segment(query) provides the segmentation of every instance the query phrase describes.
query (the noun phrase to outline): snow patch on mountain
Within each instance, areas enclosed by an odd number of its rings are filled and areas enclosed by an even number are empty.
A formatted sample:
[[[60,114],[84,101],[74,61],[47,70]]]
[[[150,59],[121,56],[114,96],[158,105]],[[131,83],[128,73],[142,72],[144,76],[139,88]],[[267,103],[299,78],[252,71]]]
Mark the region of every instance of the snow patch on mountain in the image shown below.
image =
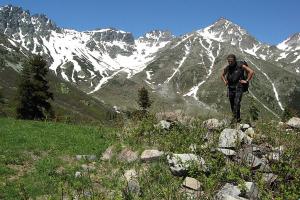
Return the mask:
[[[173,74],[168,78],[167,79],[164,83],[164,84],[169,83],[170,80],[174,77],[176,73],[178,73],[183,64],[187,58],[187,57],[190,52],[190,40],[189,43],[185,44],[185,54],[179,64],[177,68],[175,68]]]
[[[206,48],[207,53],[209,57],[209,59],[211,63],[208,73],[204,80],[203,80],[199,83],[191,88],[189,92],[183,95],[184,96],[190,96],[194,98],[195,100],[199,100],[197,96],[196,96],[198,91],[202,84],[203,85],[205,83],[212,73],[212,71],[214,64],[215,60],[218,56],[220,52],[221,48],[220,42],[219,44],[218,42],[218,47],[216,56],[213,55],[213,50],[212,41],[210,39],[206,40],[209,44],[209,47],[205,47],[203,44],[202,40],[200,39],[199,41],[201,45],[202,45],[205,50]],[[203,57],[202,60],[203,62]]]
[[[263,70],[251,61],[247,59],[247,61],[251,62],[253,66],[255,66],[258,70],[262,72],[263,74],[271,84],[273,89],[274,94],[278,104],[281,110],[285,110],[284,109],[281,102],[280,101],[277,90],[274,83],[266,73],[262,71]]]

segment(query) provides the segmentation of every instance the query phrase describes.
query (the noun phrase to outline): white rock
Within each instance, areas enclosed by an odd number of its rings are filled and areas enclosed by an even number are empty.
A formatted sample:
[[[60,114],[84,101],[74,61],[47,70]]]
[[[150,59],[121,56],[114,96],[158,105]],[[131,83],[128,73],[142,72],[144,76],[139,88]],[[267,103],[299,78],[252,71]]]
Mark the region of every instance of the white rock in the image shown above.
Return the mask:
[[[255,183],[251,182],[245,182],[246,190],[246,194],[245,198],[241,197],[242,192],[241,191],[239,186],[235,186],[231,184],[227,183],[222,187],[222,188],[217,194],[215,198],[215,200],[246,200],[247,197],[247,199],[254,200],[258,199],[258,189]]]
[[[126,170],[124,174],[125,177],[127,181],[129,181],[133,179],[137,179],[137,172],[133,169],[129,169],[131,170]]]
[[[240,125],[242,129],[246,130],[246,129],[250,128],[250,125],[248,124],[242,124]]]
[[[294,117],[290,119],[286,124],[290,126],[291,127],[300,129],[300,118]]]
[[[238,131],[235,129],[224,129],[221,133],[219,139],[219,147],[222,148],[235,148],[239,142],[243,141],[244,137],[245,137],[245,133],[241,132],[243,131]]]
[[[188,177],[187,176],[183,182],[183,186],[194,190],[199,191],[201,188],[201,183],[199,181],[194,178]]]
[[[166,129],[164,130],[169,130],[171,126],[171,123],[165,120],[161,120],[159,124],[161,128]]]
[[[164,152],[156,150],[144,150],[141,155],[141,160],[144,161],[149,161],[158,160],[164,153]]]
[[[108,147],[102,155],[101,160],[105,161],[106,160],[110,160],[112,158],[113,154],[113,146],[109,146],[111,147]]]
[[[246,135],[252,137],[253,138],[255,134],[255,132],[253,128],[251,127],[249,128],[245,131],[245,133]]]
[[[235,156],[236,154],[237,153],[233,150],[229,149],[218,148],[216,149],[227,156]]]
[[[75,178],[77,178],[81,176],[81,172],[77,171],[76,173],[75,171]]]

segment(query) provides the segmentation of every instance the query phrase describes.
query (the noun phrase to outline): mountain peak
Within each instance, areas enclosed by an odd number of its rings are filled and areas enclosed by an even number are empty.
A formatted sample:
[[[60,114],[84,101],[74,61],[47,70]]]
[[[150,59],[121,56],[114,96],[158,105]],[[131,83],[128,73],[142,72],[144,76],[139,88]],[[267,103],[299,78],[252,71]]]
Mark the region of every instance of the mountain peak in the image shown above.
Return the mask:
[[[298,50],[300,49],[300,33],[296,33],[294,34],[276,46],[279,48],[279,49],[288,51],[293,50],[291,51]]]
[[[238,25],[223,17],[222,17],[216,21],[211,25],[205,28],[198,31],[197,32],[200,36],[221,42],[226,42],[230,41],[232,44],[236,44],[245,35],[249,35],[246,30],[243,29]]]
[[[158,41],[160,42],[165,41],[169,41],[175,37],[170,31],[166,30],[156,30],[158,29],[154,30],[148,32],[143,36],[138,39],[141,39],[154,41]]]

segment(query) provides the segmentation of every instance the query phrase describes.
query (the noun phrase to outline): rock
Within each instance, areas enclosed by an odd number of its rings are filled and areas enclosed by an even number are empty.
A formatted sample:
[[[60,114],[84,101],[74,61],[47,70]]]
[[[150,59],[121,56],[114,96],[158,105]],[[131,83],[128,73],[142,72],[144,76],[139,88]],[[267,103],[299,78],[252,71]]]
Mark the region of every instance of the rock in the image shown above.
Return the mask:
[[[243,141],[246,135],[241,131],[238,131],[234,129],[224,129],[221,133],[219,139],[219,147],[222,148],[235,148],[239,142]],[[249,141],[246,142],[249,143]]]
[[[267,157],[270,161],[279,161],[282,155],[283,155],[284,147],[285,146],[281,146],[279,147],[273,148],[273,152],[269,153]]]
[[[217,130],[222,127],[223,124],[218,121],[220,120],[216,119],[212,118],[214,119],[209,119],[203,122],[203,126],[209,130]]]
[[[258,169],[262,166],[265,167],[266,163],[262,160],[254,155],[253,154],[251,151],[252,150],[247,149],[243,149],[239,151],[238,156],[241,160],[243,162],[249,167],[251,167],[251,169]]]
[[[134,196],[139,195],[140,195],[140,187],[139,183],[137,179],[138,177],[136,171],[133,169],[129,170],[126,170],[124,174],[125,178],[127,182],[127,189],[126,187],[127,193],[134,195]]]
[[[255,134],[254,130],[251,126],[250,128],[248,128],[245,132],[246,135],[252,138],[254,138]]]
[[[197,148],[197,145],[196,144],[192,144],[189,146],[189,150],[191,150],[191,152],[196,152]]]
[[[81,175],[81,172],[77,171],[76,173],[75,171],[75,178],[81,177],[82,173]]]
[[[201,187],[201,183],[197,180],[193,178],[189,177],[186,177],[182,184],[183,186],[193,190],[200,191]]]
[[[233,150],[229,149],[218,148],[216,149],[225,155],[228,156],[235,156],[236,154],[237,153]]]
[[[97,168],[93,165],[96,163],[93,163],[89,164],[82,164],[81,166],[84,171],[93,171]]]
[[[78,160],[82,160],[93,161],[97,159],[96,155],[76,155],[76,159]]]
[[[202,199],[201,197],[203,197],[203,195],[204,195],[202,191],[194,190],[190,189],[186,187],[181,187],[179,191],[183,194],[183,199],[191,200]]]
[[[187,174],[188,172],[188,168],[192,165],[190,164],[195,164],[198,168],[200,170],[206,171],[208,170],[205,164],[205,163],[204,159],[194,154],[172,154],[170,157],[168,154],[167,158],[170,168],[171,171],[174,175],[179,176],[183,176]]]
[[[214,199],[217,200],[244,200],[246,199],[238,196],[242,193],[241,192],[238,186],[235,186],[231,184],[227,183],[226,183],[216,195]]]
[[[108,147],[102,155],[101,160],[105,161],[106,160],[110,160],[112,158],[113,154],[113,148],[115,147],[111,146],[109,147]]]
[[[162,128],[162,129],[169,130],[171,126],[171,122],[169,122],[165,120],[161,120],[158,125],[158,126]]]
[[[138,175],[137,177],[137,172],[133,169],[129,169],[131,170],[126,170],[124,174],[125,179],[128,181],[130,181],[132,179],[137,179]]]
[[[285,123],[281,121],[277,123],[279,124],[277,125],[280,129],[281,128],[285,126]]]
[[[228,199],[237,200],[245,200],[246,198],[250,200],[257,200],[258,198],[258,188],[255,183],[251,182],[245,182],[246,190],[247,191],[242,192],[239,186],[235,186],[231,184],[227,183],[225,184],[217,194],[214,199],[217,200],[230,200]],[[241,196],[244,195],[243,197]]]
[[[300,129],[300,118],[294,117],[292,117],[286,124],[291,127],[294,128]]]
[[[149,161],[158,160],[159,160],[159,159],[164,153],[164,152],[156,150],[144,150],[141,155],[141,160],[145,162]]]
[[[246,131],[249,127],[250,129],[250,125],[248,124],[240,124],[240,128],[242,131]]]
[[[222,148],[234,148],[236,147],[237,137],[237,131],[234,129],[224,129],[221,133],[219,137],[219,147]]]
[[[268,183],[270,185],[276,180],[278,176],[272,173],[264,173],[262,177],[264,181]]]
[[[134,152],[127,148],[125,148],[125,150],[124,148],[118,156],[119,160],[123,161],[124,162],[132,162],[137,160],[138,158],[138,153],[136,152]]]
[[[259,196],[259,191],[257,185],[253,182],[247,182],[245,183],[246,187],[246,193],[245,197],[249,199],[250,200],[257,200]]]
[[[262,158],[264,154],[268,153],[267,152],[264,148],[253,144],[249,145],[248,145],[244,147],[244,150],[245,152],[249,152],[256,156],[260,158]]]

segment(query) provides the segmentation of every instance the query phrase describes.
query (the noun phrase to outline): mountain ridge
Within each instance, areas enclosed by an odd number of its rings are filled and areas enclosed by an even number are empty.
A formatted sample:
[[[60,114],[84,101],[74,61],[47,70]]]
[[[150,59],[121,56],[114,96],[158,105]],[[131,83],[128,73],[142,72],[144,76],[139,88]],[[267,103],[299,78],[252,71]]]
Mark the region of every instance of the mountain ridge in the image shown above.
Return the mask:
[[[214,99],[208,98],[207,84],[214,84],[219,90],[221,82],[217,78],[222,66],[226,65],[225,58],[226,54],[234,53],[240,58],[249,62],[258,73],[258,85],[252,93],[252,96],[264,95],[266,99],[257,100],[265,106],[271,102],[273,113],[279,113],[283,110],[288,98],[292,91],[281,89],[288,86],[285,80],[289,77],[294,84],[298,81],[300,73],[300,58],[297,46],[297,38],[292,40],[293,48],[286,50],[260,42],[238,25],[226,19],[222,18],[205,28],[179,36],[175,36],[169,31],[153,30],[137,38],[133,37],[132,33],[112,28],[80,32],[75,30],[60,28],[45,16],[40,18],[38,22],[34,21],[36,26],[29,20],[30,12],[25,12],[20,9],[6,7],[6,12],[15,11],[24,15],[9,14],[10,18],[5,18],[3,6],[0,10],[0,31],[8,37],[6,45],[2,43],[2,47],[10,53],[14,51],[12,47],[17,48],[25,57],[32,53],[42,53],[48,61],[51,69],[59,77],[75,85],[81,90],[97,98],[102,101],[113,102],[118,105],[110,104],[114,106],[135,107],[129,103],[133,97],[128,96],[124,93],[136,91],[141,84],[145,84],[157,98],[162,100],[167,97],[172,97],[171,102],[177,99],[180,105],[188,107],[192,105],[187,98],[191,97],[196,105],[204,105],[217,110],[222,110],[223,106],[218,105],[225,101],[221,97]],[[113,97],[124,100],[127,98],[128,103],[112,100]],[[274,71],[281,73],[280,77],[275,76]],[[274,91],[270,94],[263,94],[263,91]],[[292,86],[293,90],[297,90],[297,86]],[[16,68],[14,63],[9,66]],[[114,83],[121,87],[115,88]],[[119,91],[118,95],[113,90]]]

